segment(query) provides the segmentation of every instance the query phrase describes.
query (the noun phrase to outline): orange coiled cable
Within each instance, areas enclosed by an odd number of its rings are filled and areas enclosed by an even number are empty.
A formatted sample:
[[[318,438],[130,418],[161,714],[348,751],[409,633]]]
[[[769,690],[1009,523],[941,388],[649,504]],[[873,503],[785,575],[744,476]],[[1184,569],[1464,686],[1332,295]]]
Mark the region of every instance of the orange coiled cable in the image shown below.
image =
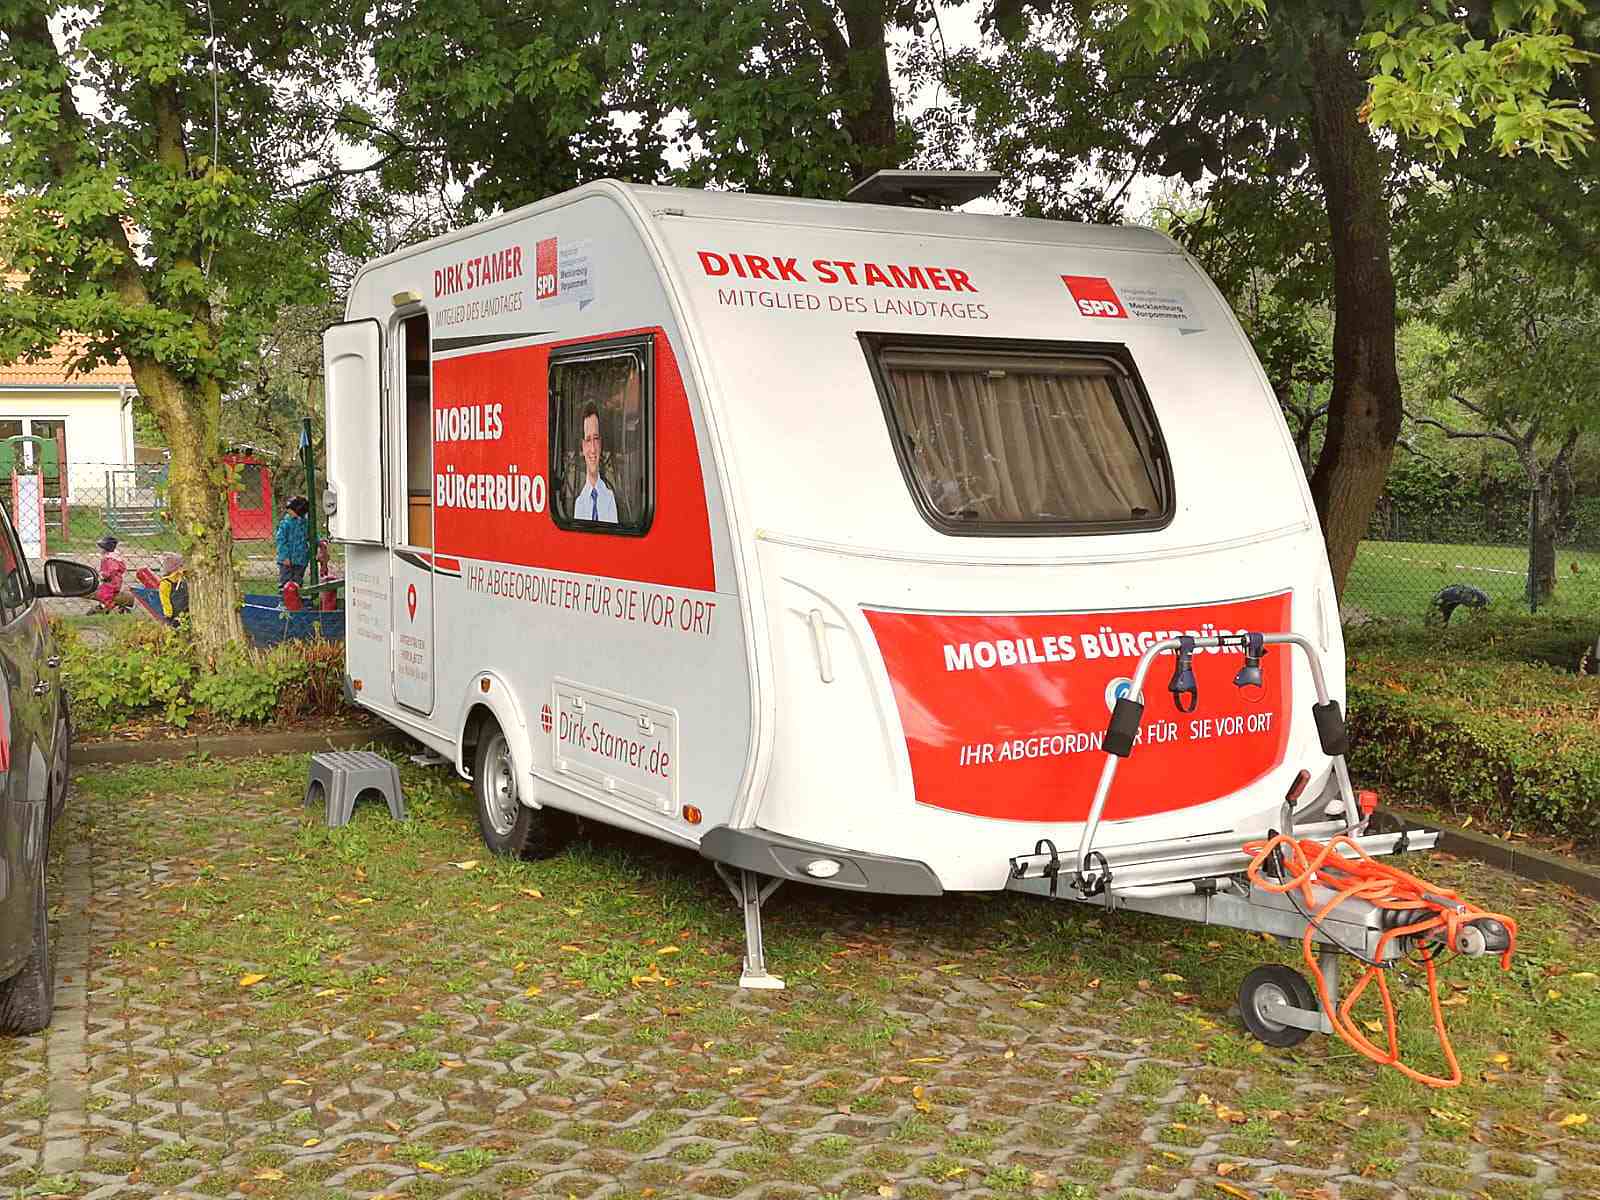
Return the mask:
[[[1400,1060],[1397,1014],[1383,967],[1370,965],[1336,1009],[1320,967],[1314,941],[1316,927],[1342,904],[1359,898],[1383,910],[1424,913],[1414,921],[1386,930],[1379,939],[1374,961],[1386,963],[1389,947],[1396,939],[1440,935],[1447,947],[1455,947],[1461,926],[1482,918],[1498,921],[1507,929],[1508,941],[1500,957],[1502,969],[1509,970],[1518,927],[1513,919],[1478,908],[1451,892],[1372,858],[1351,838],[1342,834],[1325,843],[1278,834],[1266,840],[1246,843],[1243,850],[1253,857],[1247,872],[1251,885],[1271,893],[1298,893],[1311,915],[1302,942],[1304,960],[1315,981],[1321,1004],[1335,1032],[1354,1050],[1376,1063],[1392,1066],[1411,1079],[1435,1088],[1459,1086],[1463,1077],[1449,1037],[1441,1004],[1435,952],[1429,947],[1422,959],[1428,983],[1434,1027],[1450,1076],[1427,1075]],[[1352,1008],[1375,979],[1385,1014],[1387,1050],[1381,1049],[1363,1034],[1351,1016]],[[1280,852],[1284,877],[1275,880],[1264,873],[1275,852]],[[1312,888],[1315,883],[1334,892],[1332,898],[1318,905]],[[1354,857],[1339,852],[1347,847]]]

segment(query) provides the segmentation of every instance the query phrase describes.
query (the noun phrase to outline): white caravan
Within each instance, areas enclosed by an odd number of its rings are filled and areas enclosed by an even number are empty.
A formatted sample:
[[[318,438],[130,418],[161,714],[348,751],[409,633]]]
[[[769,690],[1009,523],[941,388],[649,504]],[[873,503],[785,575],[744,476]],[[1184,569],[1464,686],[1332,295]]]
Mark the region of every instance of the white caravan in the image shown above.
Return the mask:
[[[1343,646],[1324,545],[1292,441],[1249,343],[1219,292],[1183,250],[1156,231],[597,182],[370,262],[352,284],[345,321],[326,331],[329,531],[347,547],[347,670],[354,701],[452,759],[475,787],[484,840],[502,854],[539,850],[571,813],[693,848],[715,861],[744,906],[751,943],[745,982],[764,983],[758,906],[779,879],[891,894],[1015,888],[1298,934],[1305,921],[1227,884],[1248,862],[1240,846],[1271,828],[1359,830],[1362,818],[1341,767]],[[1191,674],[1145,697],[1134,681],[1158,657]],[[1264,653],[1245,633],[1270,633],[1261,684],[1245,673]],[[1346,936],[1372,946],[1377,917]]]

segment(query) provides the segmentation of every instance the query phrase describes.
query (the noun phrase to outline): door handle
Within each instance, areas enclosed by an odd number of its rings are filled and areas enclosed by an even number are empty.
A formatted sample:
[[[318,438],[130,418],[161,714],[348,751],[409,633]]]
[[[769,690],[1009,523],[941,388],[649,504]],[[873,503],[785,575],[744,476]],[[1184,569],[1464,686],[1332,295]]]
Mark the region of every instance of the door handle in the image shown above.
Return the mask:
[[[59,655],[53,655],[46,659],[46,666],[51,669],[58,669],[63,661]]]
[[[41,680],[36,682],[32,690],[36,696],[45,696],[49,691],[52,685],[47,681]]]

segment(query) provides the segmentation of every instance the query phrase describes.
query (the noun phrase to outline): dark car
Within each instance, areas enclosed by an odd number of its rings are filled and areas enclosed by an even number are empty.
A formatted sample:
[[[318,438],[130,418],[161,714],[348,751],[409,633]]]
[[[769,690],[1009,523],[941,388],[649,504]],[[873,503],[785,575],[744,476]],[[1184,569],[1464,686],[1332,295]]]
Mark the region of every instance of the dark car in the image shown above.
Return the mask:
[[[39,581],[34,581],[8,514],[0,507],[0,790],[0,1033],[33,1033],[47,1027],[51,1016],[54,978],[50,958],[45,871],[51,833],[61,814],[66,796],[71,730],[67,704],[60,685],[60,658],[41,599],[48,596],[75,597],[91,595],[99,582],[94,568],[66,559],[46,560]]]

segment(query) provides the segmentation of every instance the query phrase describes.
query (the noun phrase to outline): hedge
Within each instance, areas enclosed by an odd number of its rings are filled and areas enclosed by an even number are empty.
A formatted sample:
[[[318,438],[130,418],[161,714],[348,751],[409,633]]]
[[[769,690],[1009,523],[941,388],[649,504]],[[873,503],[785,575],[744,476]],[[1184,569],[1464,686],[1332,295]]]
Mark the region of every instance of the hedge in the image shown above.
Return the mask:
[[[1485,819],[1496,827],[1600,841],[1600,678],[1583,672],[1599,622],[1478,616],[1447,629],[1365,627],[1350,631],[1349,714],[1354,746],[1349,763],[1360,785],[1374,787],[1390,803]]]

